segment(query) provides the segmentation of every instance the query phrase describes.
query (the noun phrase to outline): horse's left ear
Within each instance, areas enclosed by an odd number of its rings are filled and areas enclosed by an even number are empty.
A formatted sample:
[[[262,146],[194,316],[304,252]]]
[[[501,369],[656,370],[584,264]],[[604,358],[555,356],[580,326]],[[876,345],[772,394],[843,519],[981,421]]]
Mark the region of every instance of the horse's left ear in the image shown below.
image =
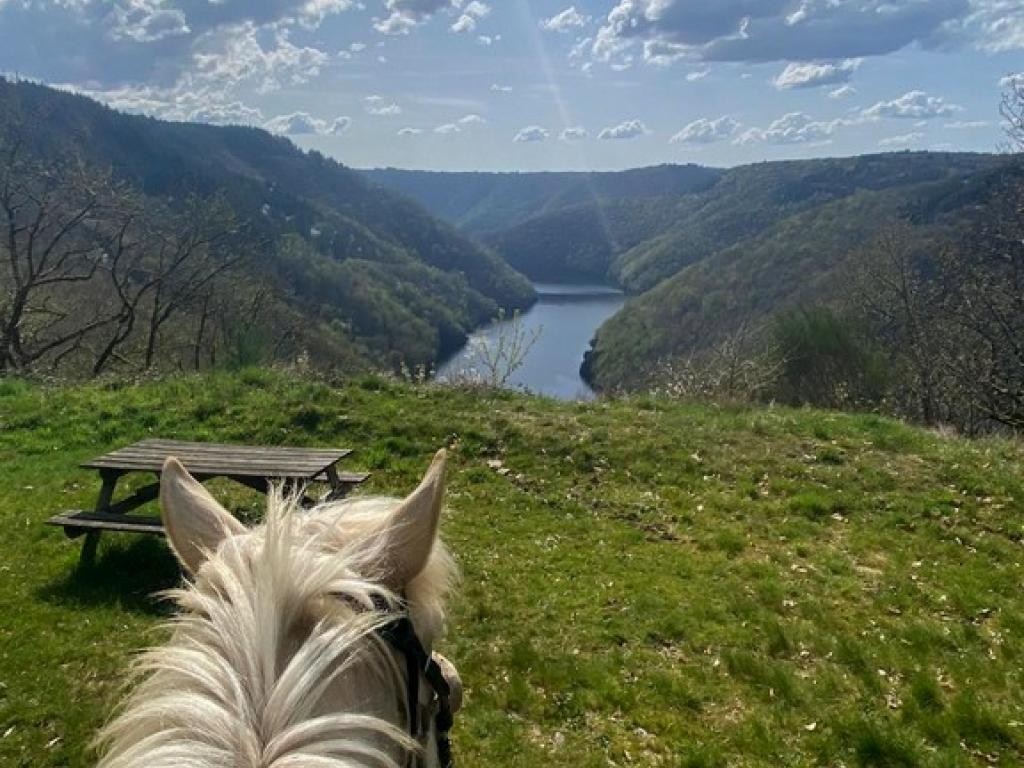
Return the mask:
[[[418,487],[399,505],[390,518],[383,555],[388,568],[388,579],[392,585],[398,588],[404,587],[423,570],[427,563],[436,540],[445,490],[446,452],[442,449],[437,454]]]
[[[197,573],[209,553],[213,552],[224,539],[246,532],[244,525],[220,505],[199,481],[194,479],[177,459],[169,458],[165,461],[160,478],[160,501],[162,520],[167,537],[173,551],[186,570],[193,574]]]

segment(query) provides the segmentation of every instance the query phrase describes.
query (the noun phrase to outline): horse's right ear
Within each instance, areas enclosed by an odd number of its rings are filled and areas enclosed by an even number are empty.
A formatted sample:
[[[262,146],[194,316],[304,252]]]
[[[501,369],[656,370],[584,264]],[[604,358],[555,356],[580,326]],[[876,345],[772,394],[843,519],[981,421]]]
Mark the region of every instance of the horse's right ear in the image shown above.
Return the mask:
[[[167,537],[173,551],[184,568],[194,575],[206,559],[209,552],[215,551],[223,539],[246,532],[245,527],[213,498],[203,485],[193,478],[179,461],[172,457],[165,460],[160,480],[160,500],[162,520]]]
[[[395,509],[390,520],[383,552],[383,557],[387,565],[387,579],[394,588],[401,590],[426,567],[436,539],[445,490],[446,451],[440,450],[417,488]]]

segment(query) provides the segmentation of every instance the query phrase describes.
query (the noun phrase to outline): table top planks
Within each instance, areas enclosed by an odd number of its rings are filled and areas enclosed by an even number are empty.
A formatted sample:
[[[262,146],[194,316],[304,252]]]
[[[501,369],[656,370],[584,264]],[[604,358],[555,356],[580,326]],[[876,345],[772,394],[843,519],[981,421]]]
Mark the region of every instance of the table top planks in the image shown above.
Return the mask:
[[[82,468],[128,472],[143,471],[160,472],[167,457],[174,456],[193,474],[200,475],[290,479],[310,481],[321,478],[327,470],[351,453],[350,449],[332,448],[263,447],[158,439],[147,439],[84,462]]]

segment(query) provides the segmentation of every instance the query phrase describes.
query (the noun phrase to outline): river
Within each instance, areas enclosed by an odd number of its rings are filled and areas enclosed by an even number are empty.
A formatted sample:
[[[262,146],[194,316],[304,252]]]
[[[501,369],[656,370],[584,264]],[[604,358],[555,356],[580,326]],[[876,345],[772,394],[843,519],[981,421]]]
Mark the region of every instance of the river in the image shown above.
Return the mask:
[[[586,400],[594,398],[594,393],[580,375],[579,368],[597,328],[624,305],[625,296],[617,289],[595,285],[564,285],[540,283],[534,285],[539,298],[536,304],[519,318],[519,333],[527,340],[536,338],[520,366],[507,382],[506,386],[566,400]],[[437,379],[444,381],[481,370],[478,350],[482,344],[492,351],[503,335],[507,341],[513,334],[513,320],[505,320],[483,328],[471,336],[465,348],[440,366]]]

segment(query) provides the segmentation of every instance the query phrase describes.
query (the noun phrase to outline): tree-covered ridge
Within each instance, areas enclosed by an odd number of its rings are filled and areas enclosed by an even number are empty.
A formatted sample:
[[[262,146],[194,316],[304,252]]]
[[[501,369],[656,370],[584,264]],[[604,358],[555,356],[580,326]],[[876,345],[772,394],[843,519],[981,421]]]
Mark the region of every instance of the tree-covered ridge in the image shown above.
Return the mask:
[[[898,189],[954,178],[966,179],[998,162],[993,156],[945,153],[902,153],[834,159],[761,163],[718,172],[718,180],[700,188],[669,190],[657,186],[643,195],[635,194],[636,171],[626,171],[618,184],[607,178],[602,186],[611,196],[565,206],[558,197],[545,200],[542,212],[519,222],[514,216],[503,229],[480,236],[510,264],[534,279],[560,281],[596,279],[616,284],[634,293],[642,293],[683,269],[745,239],[754,237],[786,218],[849,196],[860,190]],[[455,174],[471,185],[483,183],[472,174]]]
[[[966,177],[992,167],[999,159],[985,155],[939,153],[899,153],[832,159],[762,163],[735,168],[727,172],[713,188],[685,199],[671,228],[618,255],[612,268],[613,277],[634,293],[648,290],[688,265],[698,262],[725,248],[757,235],[792,216],[865,191],[910,188],[926,183]]]
[[[534,280],[556,282],[586,281],[604,283],[619,283],[613,268],[617,258],[622,254],[649,241],[655,233],[662,232],[672,226],[686,202],[677,197],[654,197],[637,199],[617,199],[568,207],[536,217],[484,238],[486,242],[513,267]]]
[[[599,330],[587,362],[587,373],[604,389],[647,386],[664,372],[666,362],[705,360],[723,345],[746,346],[739,355],[752,360],[784,330],[786,319],[809,312],[805,338],[795,346],[785,339],[774,355],[795,379],[821,376],[823,371],[793,365],[808,353],[862,358],[858,370],[830,378],[809,400],[832,407],[885,408],[930,423],[941,420],[975,430],[985,418],[1011,424],[1021,412],[1018,372],[1024,361],[1012,337],[1020,333],[1021,301],[1019,266],[1020,163],[1003,157],[974,173],[884,189],[860,189],[853,195],[782,218],[757,235],[701,258],[632,301]],[[836,348],[830,351],[798,349],[808,343]],[[846,341],[826,340],[828,333],[849,337]],[[991,395],[997,395],[998,409],[989,412]],[[922,391],[938,386],[942,378],[942,393]],[[831,316],[815,318],[819,308]],[[804,402],[804,396],[781,397]]]
[[[74,157],[98,173],[111,172],[114,179],[153,204],[175,209],[188,197],[221,198],[245,228],[255,257],[247,262],[247,277],[257,284],[274,286],[272,303],[306,318],[306,325],[348,347],[360,348],[364,357],[389,365],[431,362],[456,349],[470,331],[502,309],[526,308],[535,298],[529,283],[492,253],[435,219],[413,202],[368,182],[359,174],[315,152],[304,153],[287,140],[257,129],[174,123],[121,114],[86,98],[28,83],[0,80],[0,127],[13,135],[21,125],[21,153],[47,163],[53,158]]]
[[[601,201],[656,198],[681,195],[706,189],[713,185],[721,175],[721,170],[693,165],[664,165],[615,172],[570,172],[500,173],[409,171],[389,168],[363,171],[375,183],[403,193],[416,200],[437,216],[476,236],[495,234],[544,214],[576,206],[589,206]]]

